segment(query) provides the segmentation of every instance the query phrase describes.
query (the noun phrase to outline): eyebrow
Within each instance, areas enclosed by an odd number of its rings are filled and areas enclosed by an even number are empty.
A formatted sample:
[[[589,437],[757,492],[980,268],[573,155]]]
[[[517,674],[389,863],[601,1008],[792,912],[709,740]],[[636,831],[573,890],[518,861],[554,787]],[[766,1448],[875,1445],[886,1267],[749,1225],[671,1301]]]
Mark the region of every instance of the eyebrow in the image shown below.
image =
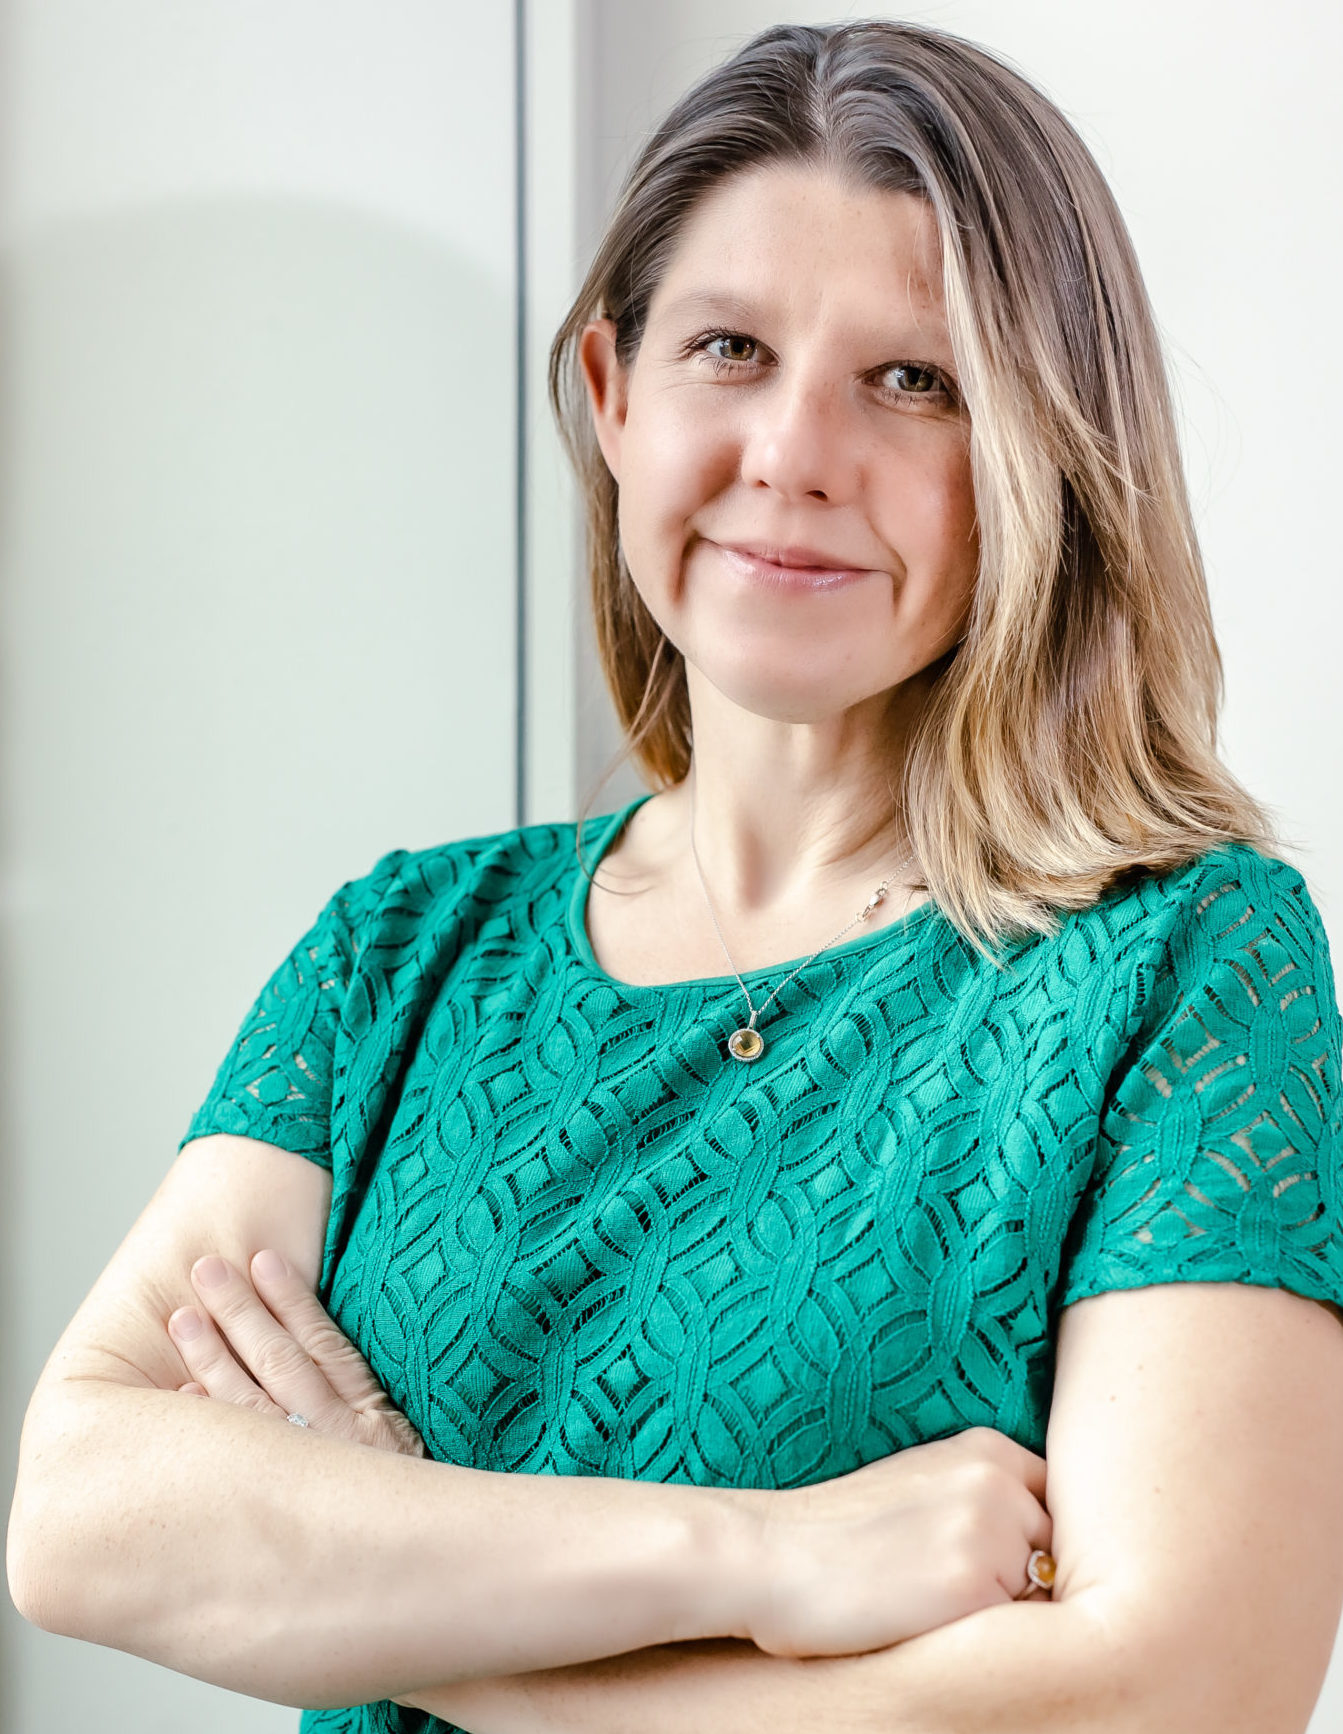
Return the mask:
[[[712,290],[689,291],[667,305],[666,313],[677,315],[687,313],[719,314],[748,323],[759,316],[761,310],[753,304],[731,294]]]
[[[770,316],[768,308],[725,291],[702,289],[689,291],[668,303],[663,310],[663,317],[683,317],[689,315],[714,317],[748,326]],[[950,355],[950,337],[943,323],[932,333],[923,328],[892,326],[889,337],[883,336],[883,341],[893,345],[892,354],[899,348],[931,343],[944,345]]]

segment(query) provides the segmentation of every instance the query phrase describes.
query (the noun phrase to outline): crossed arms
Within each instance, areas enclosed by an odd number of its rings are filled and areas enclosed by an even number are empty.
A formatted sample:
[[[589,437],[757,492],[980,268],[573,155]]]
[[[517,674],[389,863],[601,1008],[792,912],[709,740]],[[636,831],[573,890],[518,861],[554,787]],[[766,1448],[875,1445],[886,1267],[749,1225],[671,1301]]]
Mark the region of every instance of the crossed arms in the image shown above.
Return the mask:
[[[1343,1597],[1343,1334],[1333,1310],[1283,1291],[1228,1284],[1173,1284],[1093,1297],[1062,1314],[1047,1452],[1057,1583],[1054,1602],[1001,1603],[867,1654],[794,1658],[764,1654],[739,1633],[739,1506],[713,1490],[602,1479],[488,1475],[307,1433],[238,1407],[181,1398],[182,1366],[164,1327],[174,1309],[195,1299],[188,1271],[201,1251],[216,1250],[242,1271],[260,1246],[278,1246],[314,1286],[331,1183],[324,1169],[266,1145],[220,1135],[187,1147],[59,1342],[28,1411],[9,1541],[10,1590],[29,1619],[259,1697],[317,1707],[397,1697],[484,1734],[542,1731],[880,1729],[899,1734],[1049,1731],[1302,1734],[1324,1677]]]

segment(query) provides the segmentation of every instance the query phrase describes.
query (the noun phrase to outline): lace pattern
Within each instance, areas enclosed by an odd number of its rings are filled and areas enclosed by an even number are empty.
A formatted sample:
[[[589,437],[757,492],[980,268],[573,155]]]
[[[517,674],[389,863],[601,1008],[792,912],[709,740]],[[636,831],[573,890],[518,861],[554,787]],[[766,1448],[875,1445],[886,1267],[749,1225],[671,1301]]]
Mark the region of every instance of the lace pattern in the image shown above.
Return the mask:
[[[820,957],[779,994],[765,1058],[746,1068],[723,1056],[741,1004],[732,980],[631,987],[604,974],[587,945],[572,826],[538,826],[387,857],[339,890],[259,995],[186,1137],[227,1130],[270,1141],[332,1167],[333,1194],[322,1278],[323,1300],[439,1459],[482,1468],[768,1487],[802,1485],[982,1422],[1043,1451],[1059,1309],[1103,1290],[1178,1280],[1247,1281],[1343,1302],[1339,1185],[1340,1025],[1323,926],[1299,873],[1238,844],[1128,887],[1020,942],[995,972],[933,906]],[[387,1704],[305,1714],[305,1731],[410,1734],[449,1725]],[[588,859],[612,841],[629,807],[584,839]],[[793,964],[751,973],[768,990]]]

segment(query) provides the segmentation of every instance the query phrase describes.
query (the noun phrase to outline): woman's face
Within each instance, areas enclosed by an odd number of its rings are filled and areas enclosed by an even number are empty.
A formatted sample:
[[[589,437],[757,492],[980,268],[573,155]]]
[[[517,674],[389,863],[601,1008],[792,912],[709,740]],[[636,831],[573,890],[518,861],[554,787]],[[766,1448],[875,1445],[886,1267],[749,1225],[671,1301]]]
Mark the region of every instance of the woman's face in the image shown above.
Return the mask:
[[[619,487],[619,534],[628,566],[643,601],[687,663],[732,702],[759,715],[790,722],[817,722],[907,682],[958,640],[966,619],[978,554],[966,413],[960,408],[942,295],[936,223],[927,204],[911,194],[851,189],[813,168],[770,166],[736,175],[710,191],[690,215],[651,305],[641,345],[628,371],[618,367],[609,319],[587,326],[581,350],[600,447]]]

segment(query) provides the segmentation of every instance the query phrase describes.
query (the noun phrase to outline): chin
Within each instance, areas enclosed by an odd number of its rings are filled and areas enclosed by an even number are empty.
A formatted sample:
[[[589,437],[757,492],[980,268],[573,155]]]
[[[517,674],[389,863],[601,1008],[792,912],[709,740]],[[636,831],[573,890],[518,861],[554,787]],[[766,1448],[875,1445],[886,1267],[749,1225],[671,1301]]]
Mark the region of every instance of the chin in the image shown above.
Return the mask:
[[[761,679],[757,670],[746,676],[737,671],[731,674],[700,667],[699,673],[721,696],[740,709],[770,721],[797,724],[821,723],[887,689],[881,685],[852,689],[845,683],[789,680],[782,676],[773,680]]]

